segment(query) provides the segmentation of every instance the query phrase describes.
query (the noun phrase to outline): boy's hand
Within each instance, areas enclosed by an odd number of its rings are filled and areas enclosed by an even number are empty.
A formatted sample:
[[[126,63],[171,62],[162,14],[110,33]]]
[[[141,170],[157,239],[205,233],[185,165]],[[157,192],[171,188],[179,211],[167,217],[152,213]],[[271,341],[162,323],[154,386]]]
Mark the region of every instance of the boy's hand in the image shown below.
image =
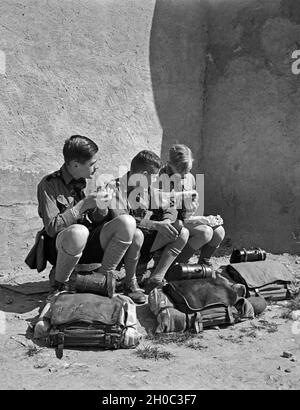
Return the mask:
[[[109,188],[105,189],[102,188],[96,192],[93,192],[86,197],[83,201],[84,201],[84,210],[93,209],[97,207],[100,209],[106,209],[108,206],[113,196],[113,190]]]
[[[176,240],[178,237],[178,232],[175,227],[174,228],[169,220],[166,220],[164,221],[157,222],[157,229],[161,234],[165,236],[169,239],[172,240]]]
[[[185,209],[189,215],[193,215],[199,206],[199,204],[198,200],[199,196],[197,192],[195,191],[192,196],[186,197],[184,200]]]
[[[97,197],[97,193],[95,192],[93,192],[87,196],[83,199],[83,204],[82,211],[87,211],[85,210],[93,209],[97,207],[97,203],[96,201]]]
[[[96,192],[96,206],[100,209],[106,209],[109,205],[114,195],[114,190],[108,187],[106,188],[102,188]]]

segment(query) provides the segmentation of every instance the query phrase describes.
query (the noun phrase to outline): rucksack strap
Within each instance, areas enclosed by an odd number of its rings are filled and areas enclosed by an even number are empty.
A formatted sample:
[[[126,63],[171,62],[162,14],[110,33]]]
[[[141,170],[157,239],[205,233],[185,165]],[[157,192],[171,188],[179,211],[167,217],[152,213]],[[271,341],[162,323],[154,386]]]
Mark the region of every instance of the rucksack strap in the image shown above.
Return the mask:
[[[61,359],[63,357],[64,339],[64,333],[62,332],[58,332],[57,337],[57,341],[56,354],[57,358]]]
[[[190,329],[191,329],[197,333],[199,333],[203,331],[203,324],[201,312],[198,312],[193,314],[190,321],[189,322]]]

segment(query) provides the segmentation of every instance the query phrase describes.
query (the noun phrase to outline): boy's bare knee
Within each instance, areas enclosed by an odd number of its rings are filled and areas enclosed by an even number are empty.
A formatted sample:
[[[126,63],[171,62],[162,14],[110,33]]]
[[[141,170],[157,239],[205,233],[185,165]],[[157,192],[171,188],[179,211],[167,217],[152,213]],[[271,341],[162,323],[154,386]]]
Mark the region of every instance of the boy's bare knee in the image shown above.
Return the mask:
[[[119,229],[120,233],[123,233],[129,236],[130,237],[129,240],[132,240],[134,236],[136,229],[136,222],[134,218],[130,215],[122,215],[117,218],[118,220],[118,231]]]
[[[190,234],[188,229],[184,227],[183,226],[180,232],[179,236],[183,241],[187,242],[189,238],[189,234]]]
[[[137,228],[135,232],[133,237],[132,244],[140,248],[142,247],[144,240],[144,236],[143,232],[139,229]]]
[[[212,238],[214,233],[213,229],[209,226],[206,225],[202,227],[202,234],[204,237],[206,243],[210,242]]]
[[[224,230],[223,226],[220,226],[215,229],[214,229],[213,233],[213,237],[212,238],[214,242],[219,242],[220,244],[223,240],[225,236],[225,228]]]
[[[76,255],[82,252],[87,242],[89,234],[89,230],[83,225],[78,224],[74,224],[67,230],[62,240],[61,244],[64,250],[68,253],[72,255]]]

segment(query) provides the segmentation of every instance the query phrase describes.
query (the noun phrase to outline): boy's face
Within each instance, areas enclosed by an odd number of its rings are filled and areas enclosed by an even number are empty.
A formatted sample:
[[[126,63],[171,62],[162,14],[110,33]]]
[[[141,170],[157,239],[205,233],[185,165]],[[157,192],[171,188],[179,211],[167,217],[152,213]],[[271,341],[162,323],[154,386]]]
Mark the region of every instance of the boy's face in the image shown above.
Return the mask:
[[[87,179],[91,179],[97,169],[97,166],[98,154],[95,154],[91,159],[83,163],[82,163],[75,161],[71,161],[70,166],[70,170],[72,174],[76,179],[83,178]]]
[[[176,167],[176,166],[169,162],[169,166],[170,166],[174,174],[175,173],[180,174],[182,178],[188,173],[191,171],[193,163],[192,160],[190,160],[186,167],[184,171]]]
[[[153,169],[151,173],[149,171],[145,170],[143,172],[143,170],[133,175],[140,175],[140,184],[138,185],[145,186],[146,189],[145,183],[146,185],[147,183],[147,188],[148,188],[154,183],[157,178],[159,174],[159,169]],[[137,180],[139,180],[138,177]]]
[[[159,174],[159,169],[153,169],[151,173],[150,173],[147,171],[144,172],[145,177],[146,176],[148,184],[148,186],[150,186],[154,183],[157,178]]]

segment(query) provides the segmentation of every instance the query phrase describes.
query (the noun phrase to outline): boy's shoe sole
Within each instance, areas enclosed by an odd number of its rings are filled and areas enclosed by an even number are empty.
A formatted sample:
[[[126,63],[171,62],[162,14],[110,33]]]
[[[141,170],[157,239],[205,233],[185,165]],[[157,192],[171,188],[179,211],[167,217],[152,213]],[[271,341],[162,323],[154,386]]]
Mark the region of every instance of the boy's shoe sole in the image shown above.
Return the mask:
[[[125,291],[124,294],[125,295],[132,299],[133,302],[137,304],[142,304],[146,303],[147,299],[143,292],[141,291],[133,291],[127,290],[129,291]]]

